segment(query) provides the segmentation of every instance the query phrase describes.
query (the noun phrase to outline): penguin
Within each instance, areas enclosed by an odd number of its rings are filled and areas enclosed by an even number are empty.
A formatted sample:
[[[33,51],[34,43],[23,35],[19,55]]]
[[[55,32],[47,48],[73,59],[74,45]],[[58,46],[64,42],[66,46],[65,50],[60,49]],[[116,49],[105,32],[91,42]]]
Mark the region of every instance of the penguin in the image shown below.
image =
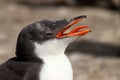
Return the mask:
[[[44,19],[33,23],[29,25],[22,29],[18,36],[17,40],[16,49],[16,53],[15,51],[16,56],[8,60],[0,65],[0,80],[73,80],[73,70],[70,62],[66,55],[64,53],[65,50],[68,45],[78,37],[88,33],[92,30],[87,26],[78,26],[71,30],[72,31],[67,31],[71,26],[77,23],[87,17],[84,15],[80,16],[78,16],[74,18],[70,19],[58,19],[54,20],[48,19]]]

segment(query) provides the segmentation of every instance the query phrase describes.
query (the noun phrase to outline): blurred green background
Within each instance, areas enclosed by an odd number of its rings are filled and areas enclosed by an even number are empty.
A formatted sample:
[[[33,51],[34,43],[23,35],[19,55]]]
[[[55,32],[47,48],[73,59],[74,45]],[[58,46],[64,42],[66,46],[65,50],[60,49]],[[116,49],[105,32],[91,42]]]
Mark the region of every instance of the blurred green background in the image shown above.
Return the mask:
[[[90,26],[93,30],[92,32],[84,36],[79,38],[80,39],[74,42],[69,45],[66,51],[66,53],[71,61],[73,66],[74,72],[74,80],[120,80],[120,4],[120,0],[0,0],[0,63],[1,63],[14,56],[17,36],[21,29],[27,25],[38,20],[50,18],[51,19],[61,19],[65,18],[69,19],[80,15],[86,15],[89,17],[77,24],[80,25],[86,25]]]

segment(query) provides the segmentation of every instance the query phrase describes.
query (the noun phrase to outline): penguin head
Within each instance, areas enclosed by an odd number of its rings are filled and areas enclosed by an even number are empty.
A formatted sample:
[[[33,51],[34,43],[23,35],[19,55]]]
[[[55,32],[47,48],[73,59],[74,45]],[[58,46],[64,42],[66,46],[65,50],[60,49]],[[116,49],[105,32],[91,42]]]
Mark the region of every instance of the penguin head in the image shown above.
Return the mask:
[[[55,47],[61,51],[65,49],[68,44],[74,40],[77,36],[80,36],[85,34],[91,31],[92,30],[87,28],[89,27],[87,26],[80,26],[76,27],[72,30],[69,32],[65,33],[70,27],[78,22],[83,19],[87,17],[85,16],[79,16],[72,19],[68,19],[70,20],[64,19],[50,20],[46,19],[44,20],[38,21],[29,25],[24,28],[23,28],[18,37],[16,49],[16,54],[18,57],[25,56],[23,57],[29,56],[29,57],[33,56],[33,53],[36,52],[44,53],[46,50],[46,53],[50,52],[55,53],[57,53],[57,51],[51,49],[51,48],[55,48]],[[86,28],[88,29],[82,30],[80,29],[84,29],[82,28]],[[64,46],[64,49],[63,47]]]
[[[83,19],[87,17],[85,16],[80,16],[76,17],[72,19],[68,20],[64,19],[52,20],[47,20],[47,19],[39,21],[36,22],[31,24],[26,27],[21,31],[19,36],[22,37],[24,37],[24,39],[28,39],[28,40],[41,43],[47,40],[52,39],[61,39],[70,37],[79,36],[83,35],[91,31],[91,29],[86,30],[82,30],[80,29],[87,28],[89,27],[87,26],[79,26],[75,28],[71,31],[67,33],[65,33],[66,30],[70,28],[70,27],[78,22]]]

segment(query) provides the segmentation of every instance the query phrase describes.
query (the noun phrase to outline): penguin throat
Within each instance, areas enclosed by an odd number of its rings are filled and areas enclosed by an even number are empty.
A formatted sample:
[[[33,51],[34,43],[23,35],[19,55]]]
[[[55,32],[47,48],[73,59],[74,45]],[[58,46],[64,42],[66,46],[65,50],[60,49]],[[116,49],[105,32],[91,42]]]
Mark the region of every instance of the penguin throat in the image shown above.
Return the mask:
[[[64,54],[64,52],[66,48],[68,45],[67,41],[63,39],[54,39],[41,43],[34,42],[36,43],[34,43],[35,47],[35,51],[34,49],[35,54],[39,57],[44,56],[49,56],[50,55],[51,56],[60,54]]]

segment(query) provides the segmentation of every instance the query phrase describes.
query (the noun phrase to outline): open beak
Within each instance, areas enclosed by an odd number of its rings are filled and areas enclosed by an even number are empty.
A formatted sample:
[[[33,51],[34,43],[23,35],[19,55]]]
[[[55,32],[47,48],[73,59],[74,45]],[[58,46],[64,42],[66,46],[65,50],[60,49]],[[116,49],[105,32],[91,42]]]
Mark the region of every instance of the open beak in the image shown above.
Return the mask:
[[[87,26],[78,26],[74,28],[74,29],[67,33],[64,32],[68,29],[73,25],[77,23],[87,17],[85,16],[79,16],[74,18],[73,18],[68,25],[67,25],[60,30],[58,32],[56,36],[56,38],[60,38],[74,36],[81,36],[86,34],[90,32],[91,32],[92,29],[88,29],[90,28]],[[83,31],[83,29],[84,29],[84,30]]]

